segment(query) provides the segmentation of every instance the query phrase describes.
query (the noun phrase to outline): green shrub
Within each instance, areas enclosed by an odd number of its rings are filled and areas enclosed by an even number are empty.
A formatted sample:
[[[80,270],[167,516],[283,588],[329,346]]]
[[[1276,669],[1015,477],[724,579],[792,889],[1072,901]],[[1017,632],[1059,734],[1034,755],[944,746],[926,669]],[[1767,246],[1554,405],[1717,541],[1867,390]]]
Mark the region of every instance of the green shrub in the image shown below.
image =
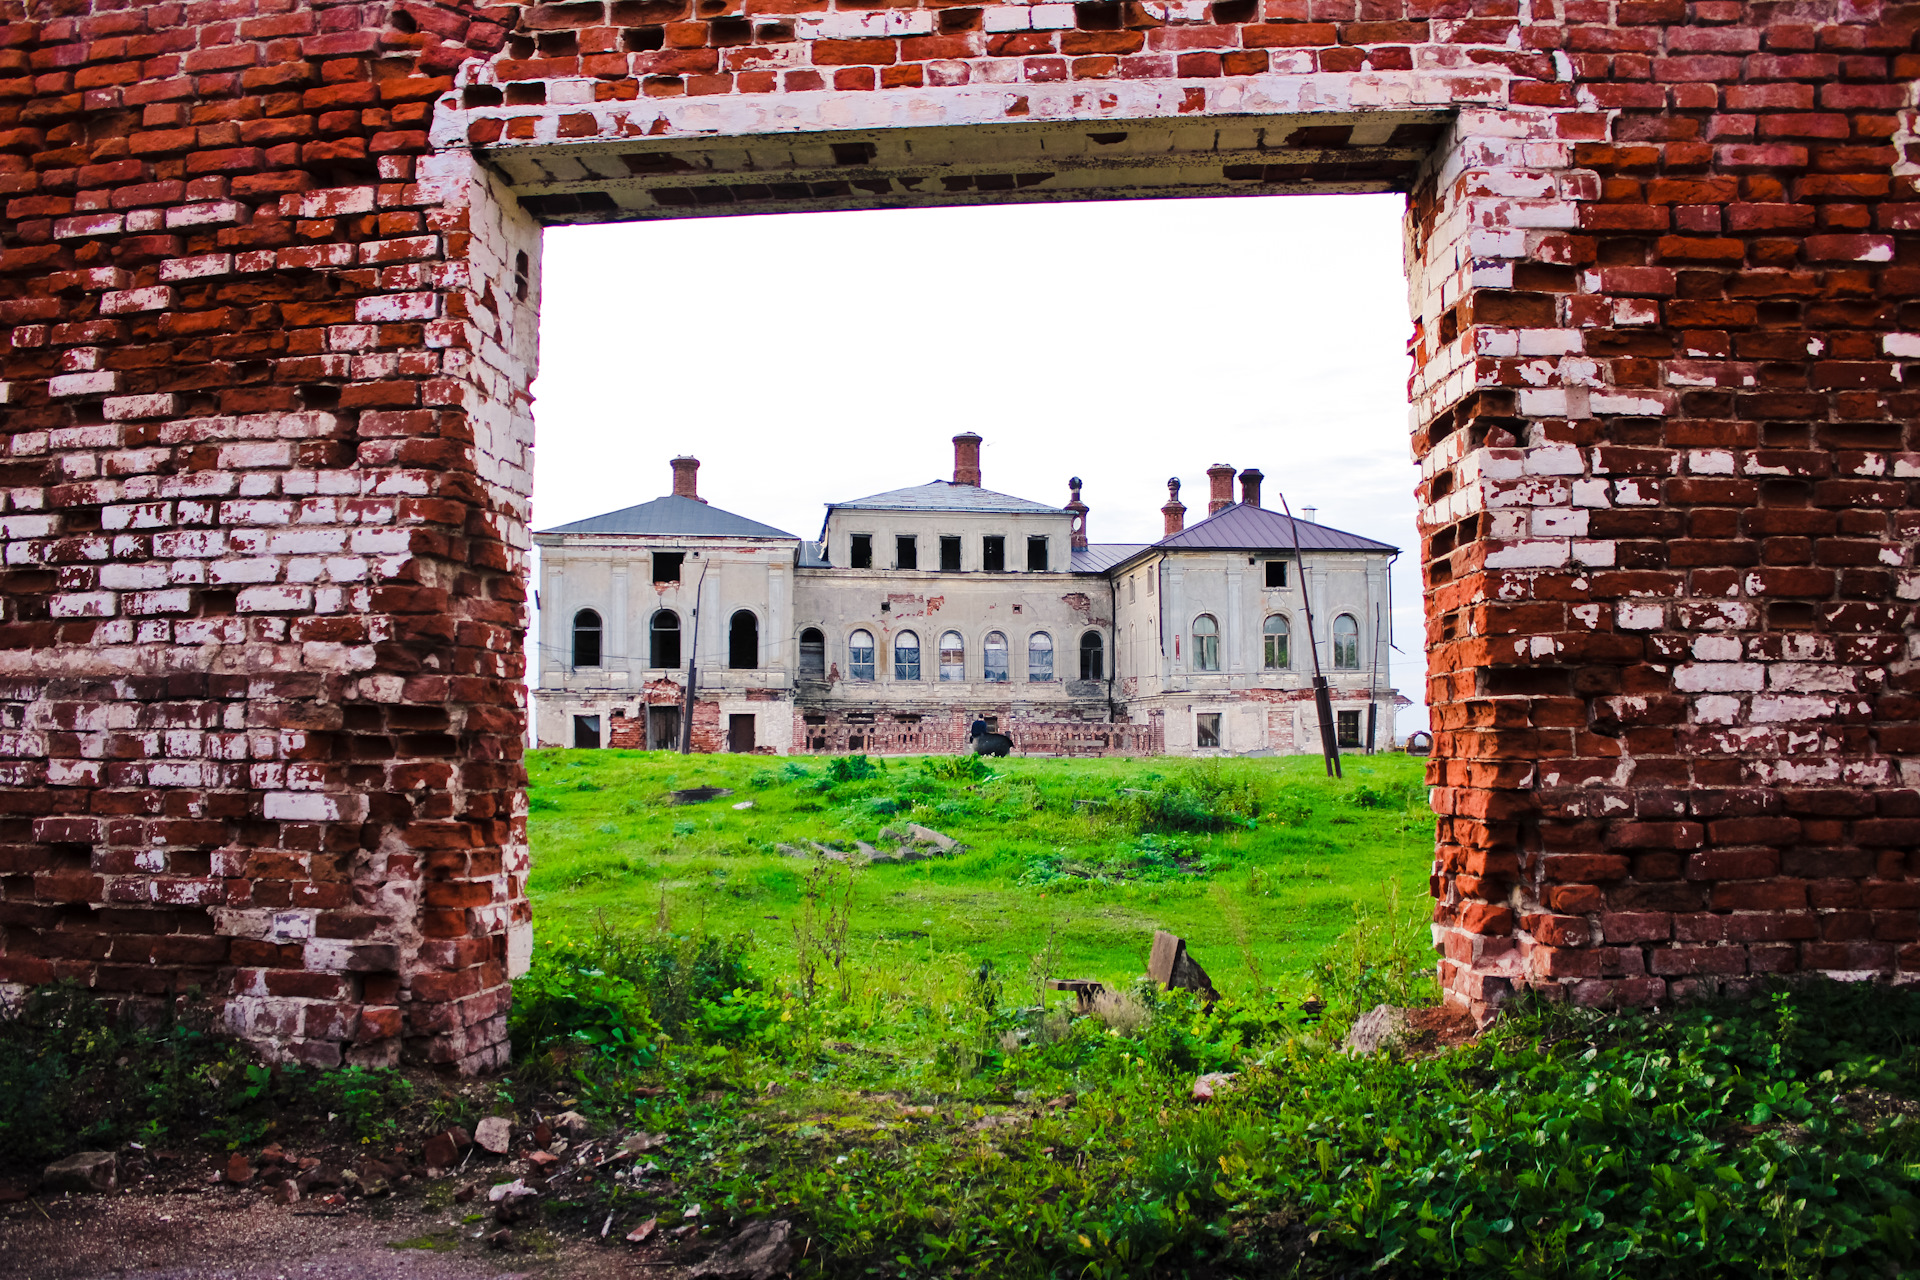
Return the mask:
[[[976,755],[930,756],[921,763],[921,770],[928,778],[941,782],[977,783],[985,781],[995,776],[993,770],[982,757]]]

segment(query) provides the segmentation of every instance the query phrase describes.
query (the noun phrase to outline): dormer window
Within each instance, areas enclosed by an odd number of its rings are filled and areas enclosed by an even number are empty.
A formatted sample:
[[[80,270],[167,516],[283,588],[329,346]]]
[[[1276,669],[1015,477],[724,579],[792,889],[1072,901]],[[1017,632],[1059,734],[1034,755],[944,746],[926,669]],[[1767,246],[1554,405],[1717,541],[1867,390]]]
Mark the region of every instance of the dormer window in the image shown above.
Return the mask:
[[[917,538],[912,535],[897,535],[896,540],[896,569],[905,570],[917,570]]]
[[[856,569],[871,569],[873,560],[872,535],[860,533],[850,535],[849,567]]]
[[[961,573],[961,538],[957,536],[941,536],[940,541],[940,571],[944,573]]]
[[[982,542],[982,569],[986,572],[1005,572],[1005,537],[998,535],[986,535]]]
[[[1034,572],[1044,572],[1048,570],[1048,538],[1043,536],[1030,536],[1027,540],[1027,570]]]

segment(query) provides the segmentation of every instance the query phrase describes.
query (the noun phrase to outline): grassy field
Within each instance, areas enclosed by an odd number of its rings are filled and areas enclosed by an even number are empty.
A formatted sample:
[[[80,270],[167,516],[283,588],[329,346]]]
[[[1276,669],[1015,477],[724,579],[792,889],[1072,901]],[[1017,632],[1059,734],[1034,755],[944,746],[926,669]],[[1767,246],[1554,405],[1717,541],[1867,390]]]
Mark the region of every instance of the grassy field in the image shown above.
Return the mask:
[[[1400,755],[1347,758],[1344,781],[1328,780],[1317,757],[1208,761],[1007,759],[977,768],[972,758],[800,759],[601,750],[547,750],[530,753],[531,895],[542,939],[582,934],[600,917],[620,931],[667,921],[675,932],[754,935],[764,969],[787,970],[810,863],[776,850],[810,841],[846,849],[914,821],[962,841],[966,851],[924,862],[869,866],[853,872],[848,941],[853,964],[870,973],[937,960],[941,969],[990,960],[1003,972],[1024,973],[1038,956],[1053,975],[1124,981],[1143,973],[1155,928],[1181,934],[1222,992],[1302,992],[1311,964],[1364,911],[1379,913],[1397,894],[1401,916],[1422,912],[1434,830],[1418,759]],[[703,786],[729,788],[734,794],[694,805],[670,805],[669,791]]]

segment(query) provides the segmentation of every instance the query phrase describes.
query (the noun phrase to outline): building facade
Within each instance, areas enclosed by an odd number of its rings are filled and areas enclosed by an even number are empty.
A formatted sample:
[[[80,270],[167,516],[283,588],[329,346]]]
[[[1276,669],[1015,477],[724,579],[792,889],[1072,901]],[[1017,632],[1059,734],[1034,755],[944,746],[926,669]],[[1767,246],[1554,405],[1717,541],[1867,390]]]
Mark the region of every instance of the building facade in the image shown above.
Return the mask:
[[[715,508],[697,496],[697,460],[676,457],[671,495],[541,533],[535,744],[791,753],[964,751],[976,717],[1011,736],[1017,753],[1042,755],[1275,754],[1319,751],[1320,725],[1312,688],[1315,652],[1331,687],[1335,738],[1348,751],[1390,746],[1398,693],[1387,684],[1388,569],[1396,548],[1263,508],[1259,472],[1233,469],[1213,466],[1208,516],[1189,527],[1173,480],[1161,540],[1150,544],[1089,544],[1078,479],[1060,508],[983,488],[978,436],[956,436],[954,478],[830,504],[819,539],[809,540]]]

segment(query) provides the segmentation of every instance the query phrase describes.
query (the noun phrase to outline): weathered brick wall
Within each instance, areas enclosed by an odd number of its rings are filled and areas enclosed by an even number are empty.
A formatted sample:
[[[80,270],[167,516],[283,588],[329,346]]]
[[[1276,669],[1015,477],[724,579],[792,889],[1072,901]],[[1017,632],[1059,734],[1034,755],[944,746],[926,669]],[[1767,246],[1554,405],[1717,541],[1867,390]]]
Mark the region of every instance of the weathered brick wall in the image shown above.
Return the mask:
[[[1592,1002],[1658,1002],[1773,973],[1810,971],[1920,979],[1920,775],[1914,767],[1914,474],[1920,225],[1912,147],[1915,9],[1893,5],[1567,4],[1565,26],[1524,34],[1561,71],[1553,82],[1512,86],[1517,109],[1461,144],[1458,166],[1416,193],[1407,227],[1415,260],[1471,262],[1471,283],[1416,272],[1416,452],[1421,455],[1439,840],[1435,880],[1449,989],[1482,1010],[1525,984]]]
[[[1914,8],[1861,0],[1172,0],[1168,3],[890,5],[857,0],[599,0],[536,6],[300,0],[0,0],[0,365],[7,446],[0,573],[0,981],[71,975],[130,993],[209,983],[247,1035],[311,1061],[425,1059],[476,1069],[500,1058],[507,976],[525,938],[520,676],[538,220],[613,218],[826,200],[1039,198],[1052,176],[1024,170],[698,185],[699,166],[662,148],[767,133],[1045,122],[1221,121],[1213,189],[1251,191],[1401,180],[1394,150],[1439,135],[1413,182],[1407,237],[1440,835],[1434,887],[1449,992],[1483,1010],[1524,984],[1589,1001],[1654,1000],[1773,971],[1920,973],[1920,796],[1912,770],[1915,402],[1907,381],[1920,354]],[[1326,118],[1266,139],[1232,127],[1245,114]],[[1418,116],[1361,146],[1368,115]],[[857,168],[876,153],[865,144],[821,162]],[[1186,174],[1208,154],[1184,134]]]
[[[527,937],[520,707],[526,416],[538,230],[464,153],[430,157],[425,126],[464,48],[435,47],[386,22],[388,5],[277,3],[14,3],[0,4],[0,184],[7,202],[0,263],[5,452],[0,840],[5,942],[0,978],[15,985],[66,976],[145,996],[197,982],[225,1001],[230,1026],[310,1062],[428,1060],[471,1069],[502,1061],[511,937]],[[499,48],[502,27],[460,22],[475,50]]]

